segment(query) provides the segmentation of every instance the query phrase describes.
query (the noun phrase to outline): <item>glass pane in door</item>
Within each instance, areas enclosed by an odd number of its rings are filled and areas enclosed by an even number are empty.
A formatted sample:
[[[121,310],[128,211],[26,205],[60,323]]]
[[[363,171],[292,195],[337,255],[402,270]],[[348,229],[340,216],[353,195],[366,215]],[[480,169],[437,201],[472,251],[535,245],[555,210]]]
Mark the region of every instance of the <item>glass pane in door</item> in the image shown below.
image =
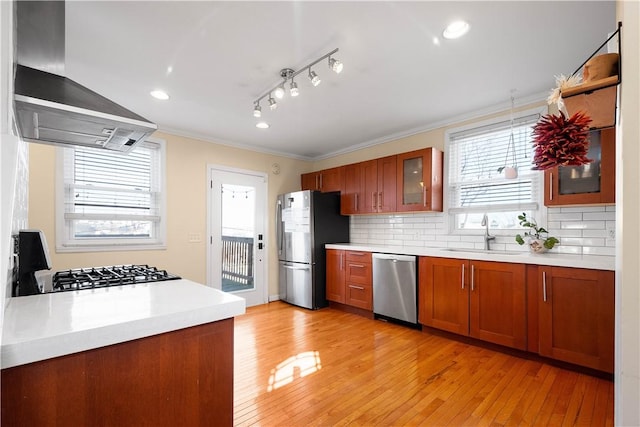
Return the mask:
[[[422,157],[413,158],[404,160],[403,165],[403,205],[418,204],[423,203],[423,189],[424,185],[422,177],[423,177],[423,172]]]
[[[254,250],[255,220],[254,216],[255,208],[255,188],[248,186],[223,184],[221,201],[222,237],[222,290],[226,292],[249,290],[254,288]]]
[[[600,167],[601,161],[601,150],[600,131],[591,131],[589,137],[589,147],[587,157],[593,162],[579,166],[559,166],[559,194],[573,194],[596,193],[601,191]]]

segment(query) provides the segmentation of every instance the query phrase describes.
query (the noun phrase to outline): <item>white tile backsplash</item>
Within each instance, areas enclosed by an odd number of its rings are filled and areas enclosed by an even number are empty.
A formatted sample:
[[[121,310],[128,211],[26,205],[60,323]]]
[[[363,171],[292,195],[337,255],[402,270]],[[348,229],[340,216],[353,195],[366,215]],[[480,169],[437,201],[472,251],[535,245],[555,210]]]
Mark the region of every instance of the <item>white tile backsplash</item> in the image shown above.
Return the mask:
[[[411,247],[421,247],[482,249],[484,245],[483,235],[451,233],[446,228],[444,213],[418,213],[406,215],[351,216],[351,242],[358,244],[378,244]],[[587,206],[579,207],[548,208],[546,228],[554,236],[560,239],[560,244],[553,249],[554,252],[569,254],[581,254],[615,256],[615,239],[610,238],[608,230],[615,230],[615,206]],[[515,235],[498,235],[491,243],[492,250],[527,251],[526,247],[518,245],[514,239]]]

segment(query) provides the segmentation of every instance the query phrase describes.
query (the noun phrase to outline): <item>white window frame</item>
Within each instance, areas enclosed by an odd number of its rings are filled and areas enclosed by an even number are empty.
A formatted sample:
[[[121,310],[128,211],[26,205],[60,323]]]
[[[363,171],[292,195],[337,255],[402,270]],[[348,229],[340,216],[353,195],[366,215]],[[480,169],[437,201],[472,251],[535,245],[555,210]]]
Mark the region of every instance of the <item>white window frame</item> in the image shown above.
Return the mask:
[[[450,156],[451,153],[450,146],[451,135],[477,128],[493,125],[510,120],[511,117],[509,113],[496,116],[486,120],[470,123],[463,126],[447,129],[445,132],[445,171],[443,181],[443,201],[447,215],[445,215],[446,226],[450,234],[459,235],[481,235],[485,232],[483,229],[463,228],[457,228],[455,216],[460,213],[460,209],[456,209],[452,212],[450,208],[449,170],[451,161]],[[546,223],[547,210],[544,204],[544,179],[543,172],[538,171],[539,176],[537,180],[537,185],[534,190],[537,195],[536,201],[537,205],[536,209],[527,209],[528,214],[539,223]],[[542,106],[512,113],[515,120],[520,118],[532,115],[543,115],[548,113],[546,107]],[[490,234],[504,236],[512,236],[521,231],[520,227],[512,229],[508,229],[494,228],[490,227]],[[487,213],[491,218],[491,213],[499,212],[504,210],[497,209],[493,210],[480,210],[471,208],[468,212],[483,213]]]
[[[155,226],[155,236],[147,238],[140,238],[78,239],[73,236],[71,220],[65,217],[65,187],[64,178],[65,150],[74,150],[74,147],[57,147],[56,156],[56,252],[88,252],[134,250],[166,250],[166,145],[165,140],[150,138],[140,144],[143,146],[153,144],[157,145],[160,153],[158,177],[160,190],[157,199],[157,207],[160,217]]]

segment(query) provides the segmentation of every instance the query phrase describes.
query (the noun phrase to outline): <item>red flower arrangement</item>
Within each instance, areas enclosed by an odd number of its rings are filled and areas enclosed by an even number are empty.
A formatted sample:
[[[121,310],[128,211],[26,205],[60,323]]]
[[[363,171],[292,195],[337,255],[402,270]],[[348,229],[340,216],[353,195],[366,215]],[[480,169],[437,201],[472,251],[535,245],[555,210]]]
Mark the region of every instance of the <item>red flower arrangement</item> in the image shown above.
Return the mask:
[[[573,166],[586,164],[592,161],[586,157],[588,149],[589,123],[593,120],[583,112],[579,111],[567,119],[562,111],[557,115],[544,115],[533,128],[534,156],[533,155],[534,170],[545,170],[559,165],[566,166]]]

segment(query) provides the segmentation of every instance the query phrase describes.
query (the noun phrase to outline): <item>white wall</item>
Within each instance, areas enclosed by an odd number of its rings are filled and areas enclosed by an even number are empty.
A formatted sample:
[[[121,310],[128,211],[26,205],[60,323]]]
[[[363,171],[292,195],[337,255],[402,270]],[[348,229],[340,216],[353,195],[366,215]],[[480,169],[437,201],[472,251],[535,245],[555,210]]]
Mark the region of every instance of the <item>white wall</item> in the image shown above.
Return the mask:
[[[617,219],[616,314],[615,390],[615,424],[621,426],[640,426],[640,251],[639,246],[640,236],[640,85],[640,3],[636,1],[617,1],[617,17],[622,23],[622,50],[621,54],[622,72],[620,90],[619,126],[617,136]]]

